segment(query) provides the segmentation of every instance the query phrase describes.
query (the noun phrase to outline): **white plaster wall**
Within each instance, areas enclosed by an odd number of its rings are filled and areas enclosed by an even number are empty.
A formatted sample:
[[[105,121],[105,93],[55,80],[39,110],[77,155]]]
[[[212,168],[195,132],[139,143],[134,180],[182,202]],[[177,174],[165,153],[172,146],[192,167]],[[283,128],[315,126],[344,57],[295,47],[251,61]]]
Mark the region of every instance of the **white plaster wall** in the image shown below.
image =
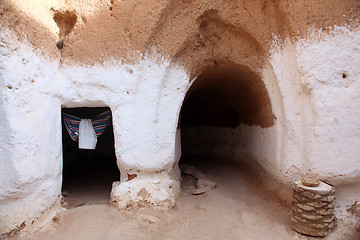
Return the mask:
[[[55,121],[60,119],[56,113],[56,102],[47,96],[42,94],[42,89],[46,87],[44,81],[56,69],[53,64],[49,64],[33,53],[33,49],[24,45],[20,47],[13,43],[14,39],[3,31],[1,37],[1,60],[1,73],[1,94],[2,98],[1,115],[1,125],[6,126],[2,131],[2,152],[1,157],[0,194],[0,232],[5,232],[27,220],[39,215],[54,204],[60,193],[61,181],[61,161],[55,161],[61,158],[61,139],[52,137],[61,134],[61,129],[53,128]],[[47,68],[43,69],[44,63]]]
[[[262,166],[272,171],[273,169],[278,170],[277,162],[278,158],[276,135],[276,125],[268,128],[262,128],[258,126],[250,126],[242,124],[235,128],[225,127],[213,127],[209,126],[195,127],[188,127],[182,128],[182,133],[183,141],[187,145],[182,146],[185,153],[191,156],[201,156],[241,162],[242,161],[255,161]]]
[[[137,64],[129,65],[114,61],[101,65],[79,67],[62,65],[56,60],[42,58],[26,43],[19,43],[8,31],[2,31],[0,42],[0,103],[1,125],[0,206],[0,232],[6,232],[27,221],[35,218],[54,204],[60,195],[62,177],[61,122],[61,107],[85,107],[108,106],[112,109],[117,162],[121,171],[121,181],[113,185],[112,197],[117,207],[124,208],[132,201],[149,202],[159,206],[173,206],[178,190],[178,170],[174,165],[180,158],[179,133],[176,129],[182,101],[191,83],[185,69],[157,56],[156,50],[137,60]],[[287,183],[309,174],[318,175],[336,184],[351,183],[358,187],[360,162],[357,157],[360,151],[356,146],[360,144],[359,106],[360,54],[359,31],[349,31],[344,28],[337,28],[329,33],[311,36],[306,40],[300,40],[294,43],[288,41],[282,46],[275,45],[263,70],[263,81],[268,90],[274,114],[278,119],[273,127],[265,129],[255,126],[242,125],[235,129],[196,129],[223,137],[211,143],[225,148],[214,148],[221,153],[227,150],[236,156],[245,156],[256,161],[269,173],[279,181]],[[137,174],[137,178],[127,182],[127,173]],[[137,196],[144,187],[148,194]],[[345,71],[347,78],[341,78]],[[355,192],[349,199],[355,199]]]
[[[263,69],[263,76],[265,80],[268,79],[276,82],[279,90],[279,95],[281,99],[278,103],[271,106],[278,106],[279,110],[277,115],[278,133],[280,147],[278,155],[279,171],[275,176],[277,180],[288,183],[297,179],[301,176],[308,165],[307,156],[307,150],[304,144],[306,134],[311,126],[308,122],[308,117],[312,118],[313,114],[308,108],[312,108],[307,105],[306,94],[302,92],[300,81],[300,76],[296,59],[296,51],[291,41],[287,38],[282,45],[275,42],[269,60],[270,64]]]
[[[112,195],[120,207],[126,207],[129,202],[141,201],[150,202],[155,205],[172,206],[179,190],[178,173],[173,167],[180,157],[179,146],[175,146],[176,130],[181,104],[189,84],[187,73],[183,68],[172,64],[164,59],[157,58],[155,52],[142,57],[136,65],[128,65],[117,62],[109,62],[101,66],[74,67],[61,65],[56,61],[48,60],[36,54],[34,50],[25,43],[16,42],[9,32],[1,36],[1,109],[2,139],[0,177],[0,232],[6,232],[20,225],[23,221],[33,219],[52,206],[60,195],[62,180],[61,107],[85,107],[108,106],[112,109],[117,160],[122,175],[121,184],[117,183]],[[135,184],[126,183],[128,173],[137,173]],[[150,194],[142,199],[137,199],[136,194],[144,188]]]
[[[296,46],[297,58],[301,79],[301,85],[308,94],[307,103],[311,107],[314,114],[309,116],[312,123],[307,129],[307,134],[305,140],[307,150],[307,157],[309,164],[308,171],[319,176],[337,187],[337,197],[335,201],[337,208],[337,217],[341,218],[344,215],[348,214],[345,210],[347,206],[351,206],[354,202],[359,200],[360,192],[360,147],[360,99],[360,33],[359,29],[351,31],[344,27],[336,27],[328,33],[316,32],[307,39],[299,41]]]
[[[360,78],[360,31],[351,31],[344,27],[339,27],[326,33],[314,32],[306,39],[302,39],[293,44],[289,41],[281,47],[274,48],[270,58],[271,64],[277,79],[283,101],[284,120],[283,129],[283,143],[281,161],[283,165],[283,169],[288,175],[289,179],[308,174],[315,175],[325,179],[334,184],[343,184],[349,182],[359,182],[360,161],[358,161],[359,151],[360,131],[360,114],[358,110],[360,102],[359,88]],[[344,72],[347,76],[344,80],[342,76]]]
[[[309,104],[313,109],[313,125],[308,134],[306,140],[308,150],[308,158],[311,165],[310,170],[328,178],[334,183],[355,182],[360,182],[360,162],[358,158],[360,152],[360,110],[360,31],[351,31],[343,27],[337,27],[328,34],[321,34],[312,36],[307,40],[299,41],[296,47],[297,53],[297,58],[301,79],[301,83],[304,89],[309,92]]]
[[[325,32],[314,31],[305,39],[301,39],[293,43],[288,41],[280,47],[274,47],[270,57],[270,61],[278,82],[283,102],[283,116],[281,158],[281,173],[283,181],[288,183],[306,176],[316,176],[335,186],[337,190],[337,196],[335,201],[337,218],[342,218],[347,214],[346,207],[359,200],[360,192],[360,162],[358,158],[360,151],[358,147],[360,140],[359,136],[360,122],[359,110],[360,98],[359,94],[360,72],[360,33],[359,29],[350,30],[345,27],[336,27]],[[341,76],[346,73],[346,79]]]

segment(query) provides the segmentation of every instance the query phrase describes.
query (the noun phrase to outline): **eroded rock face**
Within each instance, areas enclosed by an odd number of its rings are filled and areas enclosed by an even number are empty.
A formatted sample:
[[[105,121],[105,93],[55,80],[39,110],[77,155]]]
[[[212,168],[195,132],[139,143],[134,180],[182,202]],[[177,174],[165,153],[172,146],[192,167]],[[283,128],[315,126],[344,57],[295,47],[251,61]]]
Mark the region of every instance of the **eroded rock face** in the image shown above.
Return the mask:
[[[327,0],[295,1],[165,1],[161,0],[139,1],[102,1],[58,0],[38,1],[3,0],[0,5],[0,144],[0,232],[7,232],[39,216],[53,205],[60,195],[62,180],[61,107],[108,107],[112,110],[117,164],[121,172],[121,180],[114,185],[112,196],[116,207],[123,208],[141,203],[170,207],[175,204],[179,183],[177,164],[181,154],[181,130],[188,143],[183,147],[191,154],[219,156],[241,162],[243,158],[258,163],[274,180],[287,184],[302,177],[305,172],[315,173],[335,184],[351,183],[355,186],[348,190],[348,199],[338,203],[353,202],[360,193],[359,151],[360,137],[357,131],[360,103],[360,59],[358,18],[360,9],[357,0]],[[204,106],[197,101],[205,95],[215,105],[217,110],[230,115],[222,119],[205,111],[211,119],[199,119],[201,123],[210,123],[210,126],[197,126],[193,121],[180,130],[180,112],[185,99],[189,96],[189,112],[196,111],[194,105]]]
[[[335,188],[321,181],[317,186],[314,186],[314,181],[310,181],[312,186],[305,186],[302,181],[298,181],[293,184],[293,198],[292,202],[293,206],[292,225],[294,230],[303,234],[322,237],[327,236],[333,229],[335,225],[334,206]]]

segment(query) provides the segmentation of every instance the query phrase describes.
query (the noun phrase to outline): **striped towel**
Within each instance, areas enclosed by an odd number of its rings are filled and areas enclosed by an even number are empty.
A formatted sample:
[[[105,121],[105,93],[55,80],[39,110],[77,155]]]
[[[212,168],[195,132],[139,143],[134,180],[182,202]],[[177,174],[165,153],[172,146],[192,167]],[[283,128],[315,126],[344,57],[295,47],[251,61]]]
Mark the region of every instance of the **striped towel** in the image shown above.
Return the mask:
[[[97,137],[98,137],[102,134],[103,134],[106,129],[111,123],[111,112],[112,111],[108,110],[107,111],[100,114],[91,119],[91,121]],[[63,120],[67,130],[70,136],[73,141],[78,141],[79,137],[79,126],[81,119],[81,118],[65,113],[62,113],[63,117]]]
[[[78,141],[79,133],[79,126],[81,119],[72,115],[64,113],[62,113],[63,117],[64,123],[68,132],[70,136],[73,141]]]
[[[111,123],[111,111],[109,110],[107,111],[102,113],[98,115],[91,119],[92,123],[93,126],[97,137],[104,133],[104,132],[106,129]]]

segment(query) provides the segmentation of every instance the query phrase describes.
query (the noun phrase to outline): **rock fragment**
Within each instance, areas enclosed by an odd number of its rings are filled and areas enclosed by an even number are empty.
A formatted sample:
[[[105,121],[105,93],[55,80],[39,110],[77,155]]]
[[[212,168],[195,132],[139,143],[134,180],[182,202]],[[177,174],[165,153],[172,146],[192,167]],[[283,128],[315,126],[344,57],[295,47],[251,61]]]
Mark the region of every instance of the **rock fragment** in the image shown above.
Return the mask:
[[[215,188],[216,187],[216,183],[206,178],[205,175],[193,166],[185,166],[183,172],[186,174],[190,175],[196,179],[197,179],[197,189],[194,189],[192,192],[193,195],[197,195],[202,194]]]
[[[151,215],[140,215],[138,218],[139,221],[147,222],[153,224],[157,224],[161,221],[156,217]]]

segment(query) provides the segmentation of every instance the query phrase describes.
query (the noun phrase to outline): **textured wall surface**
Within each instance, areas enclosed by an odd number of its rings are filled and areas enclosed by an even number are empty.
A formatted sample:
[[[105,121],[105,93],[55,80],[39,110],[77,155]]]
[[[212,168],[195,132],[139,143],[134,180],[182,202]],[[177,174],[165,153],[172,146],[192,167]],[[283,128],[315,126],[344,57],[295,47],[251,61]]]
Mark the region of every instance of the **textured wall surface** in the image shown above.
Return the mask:
[[[196,89],[220,86],[221,94],[227,95],[239,117],[237,127],[203,126],[183,128],[183,134],[193,145],[184,146],[191,154],[215,154],[238,161],[245,159],[256,162],[272,179],[285,185],[305,176],[316,176],[338,186],[336,190],[344,195],[335,203],[343,208],[360,196],[360,149],[360,109],[360,57],[359,4],[357,0],[333,1],[284,1],[145,1],[29,1],[5,0],[0,3],[0,143],[0,232],[4,233],[38,217],[53,205],[61,195],[62,174],[61,108],[82,107],[110,107],[112,112],[116,157],[122,178],[113,186],[112,197],[117,207],[122,208],[141,203],[148,203],[160,207],[174,206],[179,189],[179,172],[177,165],[181,152],[180,130],[178,124],[183,100]],[[128,181],[128,174],[136,174],[136,178]]]

